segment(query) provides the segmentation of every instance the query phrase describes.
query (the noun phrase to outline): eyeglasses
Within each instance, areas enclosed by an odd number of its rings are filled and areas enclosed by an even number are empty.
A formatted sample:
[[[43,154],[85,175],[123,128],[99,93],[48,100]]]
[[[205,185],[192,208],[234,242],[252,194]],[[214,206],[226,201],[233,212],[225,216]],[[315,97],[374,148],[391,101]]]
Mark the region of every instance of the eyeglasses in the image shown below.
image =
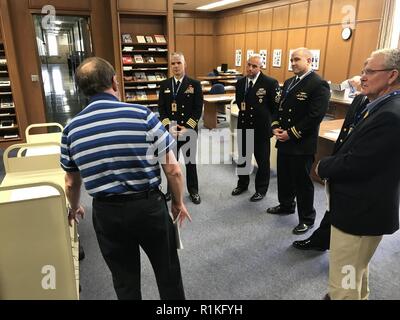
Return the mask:
[[[386,71],[391,71],[395,69],[375,69],[377,70],[369,69],[365,69],[361,70],[361,72],[362,77],[364,75],[368,75],[366,76],[374,74],[377,72]]]

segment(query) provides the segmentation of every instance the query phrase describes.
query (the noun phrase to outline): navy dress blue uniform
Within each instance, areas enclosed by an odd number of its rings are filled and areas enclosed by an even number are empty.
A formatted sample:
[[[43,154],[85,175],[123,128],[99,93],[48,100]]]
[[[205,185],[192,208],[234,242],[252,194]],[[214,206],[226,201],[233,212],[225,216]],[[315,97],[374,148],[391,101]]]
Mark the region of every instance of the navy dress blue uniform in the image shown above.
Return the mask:
[[[180,84],[176,83],[173,77],[163,81],[160,85],[160,89],[158,107],[160,116],[160,120],[165,127],[169,130],[169,126],[174,122],[181,126],[198,131],[198,122],[202,116],[203,100],[203,95],[200,82],[185,76],[181,80]],[[188,150],[184,155],[186,167],[186,173],[187,189],[190,194],[198,194],[198,180],[196,164],[188,160],[192,157],[195,158],[197,151],[197,141],[193,145],[194,149]],[[176,156],[178,160],[180,148],[190,140],[188,136],[185,141],[177,141],[177,152]],[[176,93],[176,97],[174,100],[174,93]],[[173,105],[175,100],[176,106]]]
[[[288,141],[284,142],[277,141],[276,148],[278,149],[277,164],[278,186],[278,197],[281,207],[290,212],[294,209],[294,199],[297,199],[299,219],[299,223],[310,226],[314,224],[316,213],[313,206],[314,196],[314,188],[310,173],[316,151],[320,124],[325,114],[329,104],[330,94],[330,88],[327,82],[314,72],[310,72],[296,84],[296,76],[285,81],[277,115],[273,120],[272,129],[280,128],[287,131],[290,138]]]
[[[339,150],[350,130],[352,130],[353,126],[359,122],[361,118],[361,114],[366,105],[369,101],[367,97],[363,95],[359,95],[355,97],[348,110],[343,124],[339,135],[335,143],[332,154],[333,155]],[[330,214],[329,211],[326,211],[318,229],[316,229],[310,237],[309,240],[311,240],[313,245],[319,248],[327,250],[330,246],[331,224]]]
[[[246,139],[245,130],[254,129],[254,155],[257,162],[258,169],[256,175],[255,184],[256,192],[265,195],[269,187],[270,169],[270,139],[272,135],[271,127],[272,115],[277,112],[277,98],[280,94],[280,90],[279,83],[274,79],[265,75],[261,71],[256,82],[249,85],[247,76],[242,78],[236,83],[236,102],[239,108],[239,113],[237,127],[242,133],[242,138],[238,145],[239,155],[242,159],[242,162],[239,158],[239,168],[244,168],[248,162],[251,162],[252,153],[246,155]],[[248,174],[246,175],[239,175],[238,187],[244,189],[248,188],[250,178]],[[245,107],[241,104],[245,102]]]

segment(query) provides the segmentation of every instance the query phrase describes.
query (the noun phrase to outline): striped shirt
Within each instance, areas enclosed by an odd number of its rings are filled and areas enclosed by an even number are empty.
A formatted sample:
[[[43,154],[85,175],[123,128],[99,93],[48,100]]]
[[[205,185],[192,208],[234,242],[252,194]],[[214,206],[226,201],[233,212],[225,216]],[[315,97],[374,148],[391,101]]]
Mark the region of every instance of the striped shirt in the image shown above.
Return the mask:
[[[116,195],[136,193],[158,188],[161,182],[159,158],[167,152],[175,142],[158,119],[156,115],[144,106],[123,103],[110,94],[102,93],[92,97],[88,106],[73,119],[65,128],[63,132],[61,150],[61,167],[68,172],[75,172],[79,171],[87,191],[93,197],[102,197]]]

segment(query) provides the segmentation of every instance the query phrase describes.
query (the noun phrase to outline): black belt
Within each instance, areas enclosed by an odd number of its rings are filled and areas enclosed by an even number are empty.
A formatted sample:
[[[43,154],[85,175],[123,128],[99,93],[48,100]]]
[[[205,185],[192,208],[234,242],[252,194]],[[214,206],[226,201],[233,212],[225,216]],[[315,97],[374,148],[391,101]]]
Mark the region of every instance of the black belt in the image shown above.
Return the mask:
[[[158,190],[160,189],[151,189],[153,190],[149,190],[141,192],[129,194],[113,195],[105,197],[98,197],[94,198],[98,201],[105,202],[123,202],[136,200],[149,198],[152,194],[161,192]]]

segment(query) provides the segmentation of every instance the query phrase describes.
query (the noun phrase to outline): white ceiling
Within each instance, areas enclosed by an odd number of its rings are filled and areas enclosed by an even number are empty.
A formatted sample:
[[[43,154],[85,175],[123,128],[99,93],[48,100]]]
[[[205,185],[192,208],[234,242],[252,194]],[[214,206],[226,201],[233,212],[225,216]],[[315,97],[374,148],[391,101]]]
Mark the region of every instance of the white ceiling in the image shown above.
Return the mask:
[[[198,7],[212,3],[217,1],[219,0],[174,0],[174,10],[192,11],[196,11],[196,9]],[[223,6],[219,7],[205,11],[206,12],[211,11],[215,12],[232,8],[240,6],[257,2],[261,1],[259,0],[242,0]],[[176,5],[176,3],[186,3],[183,5]],[[197,10],[198,11],[203,11],[205,10]]]

